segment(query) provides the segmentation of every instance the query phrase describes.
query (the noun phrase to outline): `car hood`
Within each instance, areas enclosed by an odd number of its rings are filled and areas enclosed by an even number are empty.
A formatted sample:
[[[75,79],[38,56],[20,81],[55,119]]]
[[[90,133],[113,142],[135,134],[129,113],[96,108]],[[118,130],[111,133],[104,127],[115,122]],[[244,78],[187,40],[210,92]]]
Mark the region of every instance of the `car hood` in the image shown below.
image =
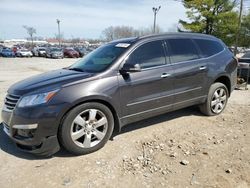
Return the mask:
[[[35,76],[25,79],[16,83],[9,88],[8,93],[15,95],[23,95],[30,92],[44,90],[52,90],[57,89],[61,87],[65,84],[76,81],[93,76],[93,73],[79,72],[71,70],[65,69],[62,69],[58,70],[52,71]]]
[[[2,54],[12,54],[14,52],[8,51],[4,51],[6,52],[2,52]]]

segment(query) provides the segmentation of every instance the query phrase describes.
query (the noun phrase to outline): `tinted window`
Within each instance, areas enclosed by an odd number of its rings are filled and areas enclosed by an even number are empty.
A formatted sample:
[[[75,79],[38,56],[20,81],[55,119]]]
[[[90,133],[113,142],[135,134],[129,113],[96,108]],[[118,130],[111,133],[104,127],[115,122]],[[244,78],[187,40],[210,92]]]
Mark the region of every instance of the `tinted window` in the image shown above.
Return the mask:
[[[143,68],[148,68],[156,66],[164,65],[165,63],[165,57],[162,41],[153,41],[155,42],[151,42],[144,44],[136,49],[129,57],[129,58],[126,62],[126,66],[132,66],[136,64],[140,64],[140,67]]]
[[[202,57],[208,57],[218,53],[222,51],[224,48],[219,42],[210,40],[198,39],[193,40],[195,41],[200,49],[202,54],[201,53]]]
[[[189,39],[167,39],[170,50],[170,55],[172,64],[173,63],[185,61],[193,60],[198,58],[198,53],[196,48],[193,42]]]

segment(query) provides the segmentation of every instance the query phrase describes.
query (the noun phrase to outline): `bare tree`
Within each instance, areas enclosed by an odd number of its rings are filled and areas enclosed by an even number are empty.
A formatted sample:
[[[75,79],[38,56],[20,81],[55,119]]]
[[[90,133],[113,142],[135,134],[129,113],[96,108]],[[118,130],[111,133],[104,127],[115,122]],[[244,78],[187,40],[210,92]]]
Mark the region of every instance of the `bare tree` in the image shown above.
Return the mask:
[[[64,33],[60,33],[60,37],[59,34],[54,34],[55,38],[55,39],[59,41],[60,39],[60,43],[63,43],[64,39]]]
[[[150,35],[155,32],[156,33],[154,34],[158,34],[163,32],[163,29],[158,26],[160,25],[156,25],[155,27],[155,31],[154,30],[154,26],[153,26],[146,28],[141,28],[136,30],[137,35],[135,36],[141,36]]]
[[[127,26],[114,26],[116,27],[111,26],[105,29],[104,29],[102,33],[104,37],[107,41],[111,41],[116,39],[132,37],[139,36],[147,35],[152,34],[154,29],[153,26],[149,28],[145,28],[135,29],[133,27]],[[162,31],[162,29],[157,25],[155,29],[155,33],[161,33]]]
[[[27,32],[31,39],[32,43],[32,48],[33,46],[33,35],[36,34],[36,29],[35,28],[24,25],[23,28],[26,29]]]
[[[112,26],[109,27],[103,30],[102,35],[103,33],[104,37],[107,41],[111,41],[114,40],[114,27]]]
[[[77,44],[79,44],[81,40],[79,39],[81,38],[73,38],[69,41],[74,45],[72,46],[77,46]]]

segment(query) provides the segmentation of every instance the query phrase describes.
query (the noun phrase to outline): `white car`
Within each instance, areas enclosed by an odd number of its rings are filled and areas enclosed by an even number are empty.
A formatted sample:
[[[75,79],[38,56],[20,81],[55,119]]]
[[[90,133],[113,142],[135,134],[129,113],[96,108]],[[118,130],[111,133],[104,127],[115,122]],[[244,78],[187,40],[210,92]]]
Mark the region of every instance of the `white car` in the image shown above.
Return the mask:
[[[36,47],[32,50],[32,54],[37,57],[45,57],[46,55],[46,48],[42,47]]]
[[[17,51],[16,54],[17,57],[32,57],[33,56],[32,52],[26,49],[21,49]]]

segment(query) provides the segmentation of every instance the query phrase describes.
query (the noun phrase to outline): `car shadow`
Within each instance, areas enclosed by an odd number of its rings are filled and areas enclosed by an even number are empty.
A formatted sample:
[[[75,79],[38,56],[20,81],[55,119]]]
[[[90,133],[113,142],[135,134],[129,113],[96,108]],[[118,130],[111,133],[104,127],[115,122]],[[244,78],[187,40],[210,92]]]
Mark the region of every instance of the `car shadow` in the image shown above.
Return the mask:
[[[110,140],[112,141],[115,136],[123,134],[132,131],[137,130],[154,125],[159,123],[166,122],[170,120],[185,116],[193,116],[191,115],[199,116],[203,116],[203,114],[201,114],[196,106],[192,106],[194,107],[190,107],[172,112],[170,112],[157,116],[134,123],[130,124],[127,125],[122,128],[121,132],[114,132]],[[39,156],[24,152],[20,150],[16,147],[15,143],[11,141],[11,140],[4,132],[2,127],[0,127],[0,147],[2,151],[14,156],[24,159],[29,160],[46,160],[55,157],[73,157],[76,156],[71,154],[62,148],[60,151],[53,155],[49,157],[45,157]]]
[[[199,110],[197,106],[194,106],[190,107],[175,111],[171,112],[170,112],[160,115],[140,121],[126,125],[121,129],[121,132],[113,134],[113,137],[132,131],[147,127],[160,123],[170,121],[170,120],[186,116],[192,116],[190,115],[200,116],[204,116]]]

